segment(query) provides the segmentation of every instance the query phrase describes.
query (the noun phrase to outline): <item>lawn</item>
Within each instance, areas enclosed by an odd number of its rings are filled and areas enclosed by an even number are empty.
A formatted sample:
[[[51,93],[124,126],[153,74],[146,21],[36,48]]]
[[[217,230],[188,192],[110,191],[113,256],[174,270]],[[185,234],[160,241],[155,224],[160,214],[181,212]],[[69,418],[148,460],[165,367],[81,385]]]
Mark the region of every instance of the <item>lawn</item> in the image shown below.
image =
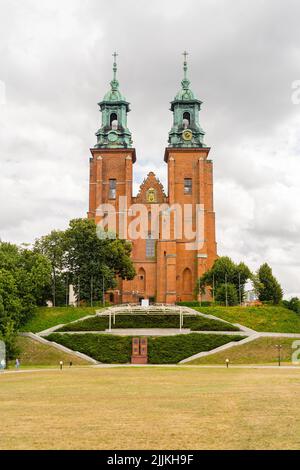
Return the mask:
[[[238,341],[244,338],[242,336],[203,334],[192,333],[170,336],[148,337],[148,362],[154,364],[173,364],[177,363],[181,360],[203,351],[207,351],[232,341]],[[131,359],[132,343],[132,336],[118,336],[107,334],[64,334],[54,333],[46,338],[69,348],[85,354],[103,363],[129,363]]]
[[[135,314],[123,315],[115,315],[115,324],[112,323],[112,328],[175,328],[179,329],[180,318],[180,314],[155,315],[145,314],[141,315]],[[183,328],[189,328],[193,331],[239,331],[239,328],[235,327],[229,323],[222,322],[217,320],[210,319],[199,315],[183,315]],[[97,316],[75,323],[66,325],[57,331],[103,331],[109,327],[109,316]]]
[[[21,337],[21,336],[17,338],[17,345],[20,350],[19,358],[21,363],[21,367],[25,367],[54,366],[58,367],[59,362],[62,360],[65,364],[69,364],[70,361],[72,361],[73,365],[90,365],[89,362],[75,356],[58,350],[51,345],[46,345],[27,337]]]
[[[280,306],[243,307],[227,307],[218,306],[214,307],[200,307],[194,309],[204,313],[213,315],[230,322],[240,324],[260,332],[300,333],[300,315],[290,310]]]
[[[40,307],[36,309],[34,317],[29,320],[21,329],[21,331],[26,332],[31,332],[36,333],[47,329],[60,324],[64,324],[84,317],[88,315],[94,315],[99,308],[87,307],[55,307],[51,308],[45,307]]]
[[[300,409],[296,398],[299,387],[300,371],[292,368],[272,369],[203,369],[196,367],[175,367],[129,368],[83,368],[34,372],[0,373],[0,449],[7,449],[207,449],[300,449]]]
[[[291,358],[292,353],[296,350],[291,347],[296,338],[288,338],[284,337],[280,338],[264,337],[266,338],[260,338],[245,344],[235,346],[230,349],[204,357],[196,359],[186,364],[188,365],[199,364],[225,364],[225,360],[228,358],[230,360],[230,364],[278,364],[278,350],[275,346],[280,344],[282,346],[281,355],[282,362],[288,365],[292,365]]]

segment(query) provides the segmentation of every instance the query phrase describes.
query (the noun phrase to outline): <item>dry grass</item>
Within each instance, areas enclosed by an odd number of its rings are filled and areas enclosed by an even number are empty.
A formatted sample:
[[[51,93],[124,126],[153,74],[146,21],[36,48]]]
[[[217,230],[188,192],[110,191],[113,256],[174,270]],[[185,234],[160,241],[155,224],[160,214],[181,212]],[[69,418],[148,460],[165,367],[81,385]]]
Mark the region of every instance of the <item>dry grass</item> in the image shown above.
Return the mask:
[[[292,345],[297,338],[277,337],[267,337],[263,338],[259,338],[251,342],[244,344],[235,346],[227,350],[190,361],[187,365],[202,364],[225,364],[226,358],[229,358],[231,364],[278,364],[278,350],[275,346],[279,344],[282,346],[281,353],[281,360],[287,365],[292,365],[291,358],[293,352],[295,351],[292,347]]]
[[[55,371],[4,373],[0,378],[0,414],[1,418],[0,449],[201,449],[300,449],[300,410],[297,399],[300,382],[300,371],[292,368],[272,369],[206,369],[194,367],[116,368],[92,368]]]

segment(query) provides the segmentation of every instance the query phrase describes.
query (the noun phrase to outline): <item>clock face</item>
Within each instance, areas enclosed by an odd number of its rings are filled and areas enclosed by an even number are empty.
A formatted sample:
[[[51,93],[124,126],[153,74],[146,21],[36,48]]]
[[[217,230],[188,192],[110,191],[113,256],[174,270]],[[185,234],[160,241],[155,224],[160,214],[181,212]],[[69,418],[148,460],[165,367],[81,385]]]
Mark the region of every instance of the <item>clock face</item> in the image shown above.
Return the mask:
[[[114,142],[118,139],[118,135],[114,132],[110,132],[108,135],[108,139],[110,142]]]
[[[191,131],[187,129],[183,131],[182,136],[184,140],[188,141],[192,140],[193,135]]]

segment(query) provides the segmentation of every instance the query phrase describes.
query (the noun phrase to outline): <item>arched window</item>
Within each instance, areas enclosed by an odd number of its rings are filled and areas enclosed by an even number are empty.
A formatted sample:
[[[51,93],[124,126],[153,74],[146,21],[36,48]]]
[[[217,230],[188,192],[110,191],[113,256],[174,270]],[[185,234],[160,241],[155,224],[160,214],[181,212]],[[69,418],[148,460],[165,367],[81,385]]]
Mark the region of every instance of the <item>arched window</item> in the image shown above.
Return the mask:
[[[138,270],[138,291],[141,292],[145,292],[146,288],[146,273],[143,267]]]
[[[183,124],[184,128],[188,128],[190,124],[190,113],[188,112],[184,112],[183,117]]]
[[[118,126],[118,122],[117,115],[116,113],[111,113],[110,118],[110,126],[111,128],[116,130]]]
[[[183,283],[183,293],[192,293],[193,288],[192,283],[192,274],[190,269],[189,268],[185,268],[185,269],[183,272],[183,277],[182,275]]]

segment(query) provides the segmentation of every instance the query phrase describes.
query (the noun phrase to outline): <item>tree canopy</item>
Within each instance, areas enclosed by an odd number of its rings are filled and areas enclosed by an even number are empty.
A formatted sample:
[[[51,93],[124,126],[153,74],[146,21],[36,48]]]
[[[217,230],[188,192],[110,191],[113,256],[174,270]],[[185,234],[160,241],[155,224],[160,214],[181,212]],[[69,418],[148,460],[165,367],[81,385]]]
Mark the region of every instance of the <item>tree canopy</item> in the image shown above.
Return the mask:
[[[216,259],[211,269],[204,273],[202,277],[198,281],[198,290],[200,289],[203,294],[206,288],[209,288],[213,294],[217,294],[216,299],[225,303],[226,295],[226,284],[227,286],[227,295],[230,288],[230,296],[232,304],[236,304],[239,299],[243,300],[245,285],[248,279],[252,278],[252,274],[249,268],[242,262],[236,264],[228,257],[224,256]]]
[[[283,291],[280,284],[274,276],[271,267],[267,263],[263,263],[260,267],[254,279],[255,286],[258,293],[259,300],[263,302],[271,302],[278,305],[282,299],[283,295]]]
[[[28,320],[33,313],[36,305],[40,303],[43,297],[44,290],[49,287],[51,279],[51,267],[48,259],[40,253],[36,253],[24,247],[19,247],[9,243],[0,242],[0,336],[6,343],[8,354],[10,356],[14,348],[14,342],[13,340],[15,332],[20,326]]]
[[[52,266],[52,290],[51,295],[54,304],[64,304],[66,296],[66,289],[69,283],[72,283],[78,300],[92,301],[102,300],[103,290],[105,291],[116,286],[116,278],[131,279],[135,276],[134,266],[130,257],[131,245],[127,241],[113,238],[98,237],[95,222],[91,219],[72,219],[66,231],[54,231],[36,241],[34,250],[47,256]]]

